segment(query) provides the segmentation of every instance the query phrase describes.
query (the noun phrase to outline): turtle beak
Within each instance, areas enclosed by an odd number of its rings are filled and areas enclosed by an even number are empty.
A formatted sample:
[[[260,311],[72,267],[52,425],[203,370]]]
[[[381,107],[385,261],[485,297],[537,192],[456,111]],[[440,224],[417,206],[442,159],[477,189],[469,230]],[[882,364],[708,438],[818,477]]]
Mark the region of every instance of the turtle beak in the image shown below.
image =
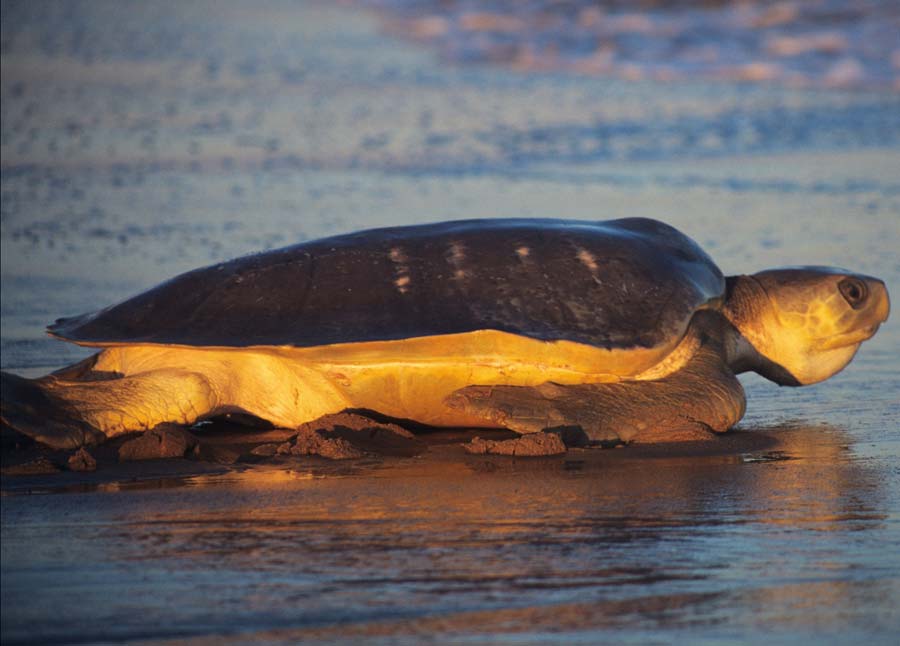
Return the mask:
[[[886,322],[890,313],[890,300],[888,291],[883,281],[876,279],[872,281],[875,283],[873,296],[877,296],[878,300],[876,315],[880,323]]]

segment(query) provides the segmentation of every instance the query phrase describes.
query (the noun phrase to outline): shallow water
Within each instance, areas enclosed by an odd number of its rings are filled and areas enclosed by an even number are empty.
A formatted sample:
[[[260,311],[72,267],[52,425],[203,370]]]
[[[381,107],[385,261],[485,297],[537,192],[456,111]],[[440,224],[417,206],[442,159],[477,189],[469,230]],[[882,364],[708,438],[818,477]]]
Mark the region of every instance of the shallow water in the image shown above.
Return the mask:
[[[600,219],[642,214],[667,220],[697,239],[729,274],[788,264],[833,264],[880,276],[894,292],[900,284],[900,96],[887,89],[806,89],[777,84],[631,82],[588,75],[443,64],[429,52],[379,33],[384,15],[322,5],[159,3],[122,10],[118,3],[87,2],[46,5],[2,4],[2,150],[0,363],[4,369],[37,376],[88,354],[41,334],[51,320],[105,306],[181,271],[247,252],[363,227],[479,216],[552,216]],[[77,490],[3,482],[6,492],[57,492],[53,495],[9,495],[2,498],[2,640],[11,643],[231,638],[236,643],[350,642],[648,643],[699,642],[890,643],[900,628],[900,369],[900,332],[894,316],[838,377],[812,388],[783,390],[755,377],[743,378],[750,399],[741,439],[717,455],[647,456],[627,449],[536,461],[468,460],[450,452],[347,468],[304,462],[292,468],[117,481]]]

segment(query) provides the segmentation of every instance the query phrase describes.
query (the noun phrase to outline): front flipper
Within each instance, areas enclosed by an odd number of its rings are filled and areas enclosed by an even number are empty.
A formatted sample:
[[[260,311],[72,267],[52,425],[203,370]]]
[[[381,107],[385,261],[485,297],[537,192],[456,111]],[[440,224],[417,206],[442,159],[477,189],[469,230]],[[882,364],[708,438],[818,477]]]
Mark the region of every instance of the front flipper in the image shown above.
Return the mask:
[[[745,398],[741,385],[714,348],[703,347],[681,371],[658,380],[565,386],[549,383],[534,387],[496,386],[472,386],[458,390],[446,398],[447,405],[521,433],[529,433],[561,428],[579,428],[594,442],[622,441],[647,443],[709,439],[713,432],[725,432],[742,417],[745,409]]]

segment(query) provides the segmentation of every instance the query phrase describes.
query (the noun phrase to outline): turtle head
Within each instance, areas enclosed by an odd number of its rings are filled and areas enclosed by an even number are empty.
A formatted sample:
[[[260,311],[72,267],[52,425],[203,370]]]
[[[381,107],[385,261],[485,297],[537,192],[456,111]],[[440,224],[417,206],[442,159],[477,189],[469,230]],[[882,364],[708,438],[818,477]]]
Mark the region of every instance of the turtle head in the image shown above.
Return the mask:
[[[888,316],[890,307],[887,289],[881,280],[832,267],[796,267],[768,270],[749,276],[736,276],[727,278],[728,290],[723,312],[740,333],[739,350],[734,353],[739,370],[752,370],[781,385],[806,385],[823,381],[843,369],[853,357],[862,342],[872,337]]]

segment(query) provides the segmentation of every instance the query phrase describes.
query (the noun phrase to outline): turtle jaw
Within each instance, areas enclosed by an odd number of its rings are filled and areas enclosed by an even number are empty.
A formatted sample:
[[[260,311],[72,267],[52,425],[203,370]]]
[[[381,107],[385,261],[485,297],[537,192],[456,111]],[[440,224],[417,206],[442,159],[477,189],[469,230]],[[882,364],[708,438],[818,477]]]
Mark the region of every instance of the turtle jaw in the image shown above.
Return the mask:
[[[863,342],[873,337],[880,327],[880,322],[867,327],[849,332],[850,333],[836,335],[822,340],[817,346],[817,350],[826,351],[833,350],[850,346],[858,346]]]

